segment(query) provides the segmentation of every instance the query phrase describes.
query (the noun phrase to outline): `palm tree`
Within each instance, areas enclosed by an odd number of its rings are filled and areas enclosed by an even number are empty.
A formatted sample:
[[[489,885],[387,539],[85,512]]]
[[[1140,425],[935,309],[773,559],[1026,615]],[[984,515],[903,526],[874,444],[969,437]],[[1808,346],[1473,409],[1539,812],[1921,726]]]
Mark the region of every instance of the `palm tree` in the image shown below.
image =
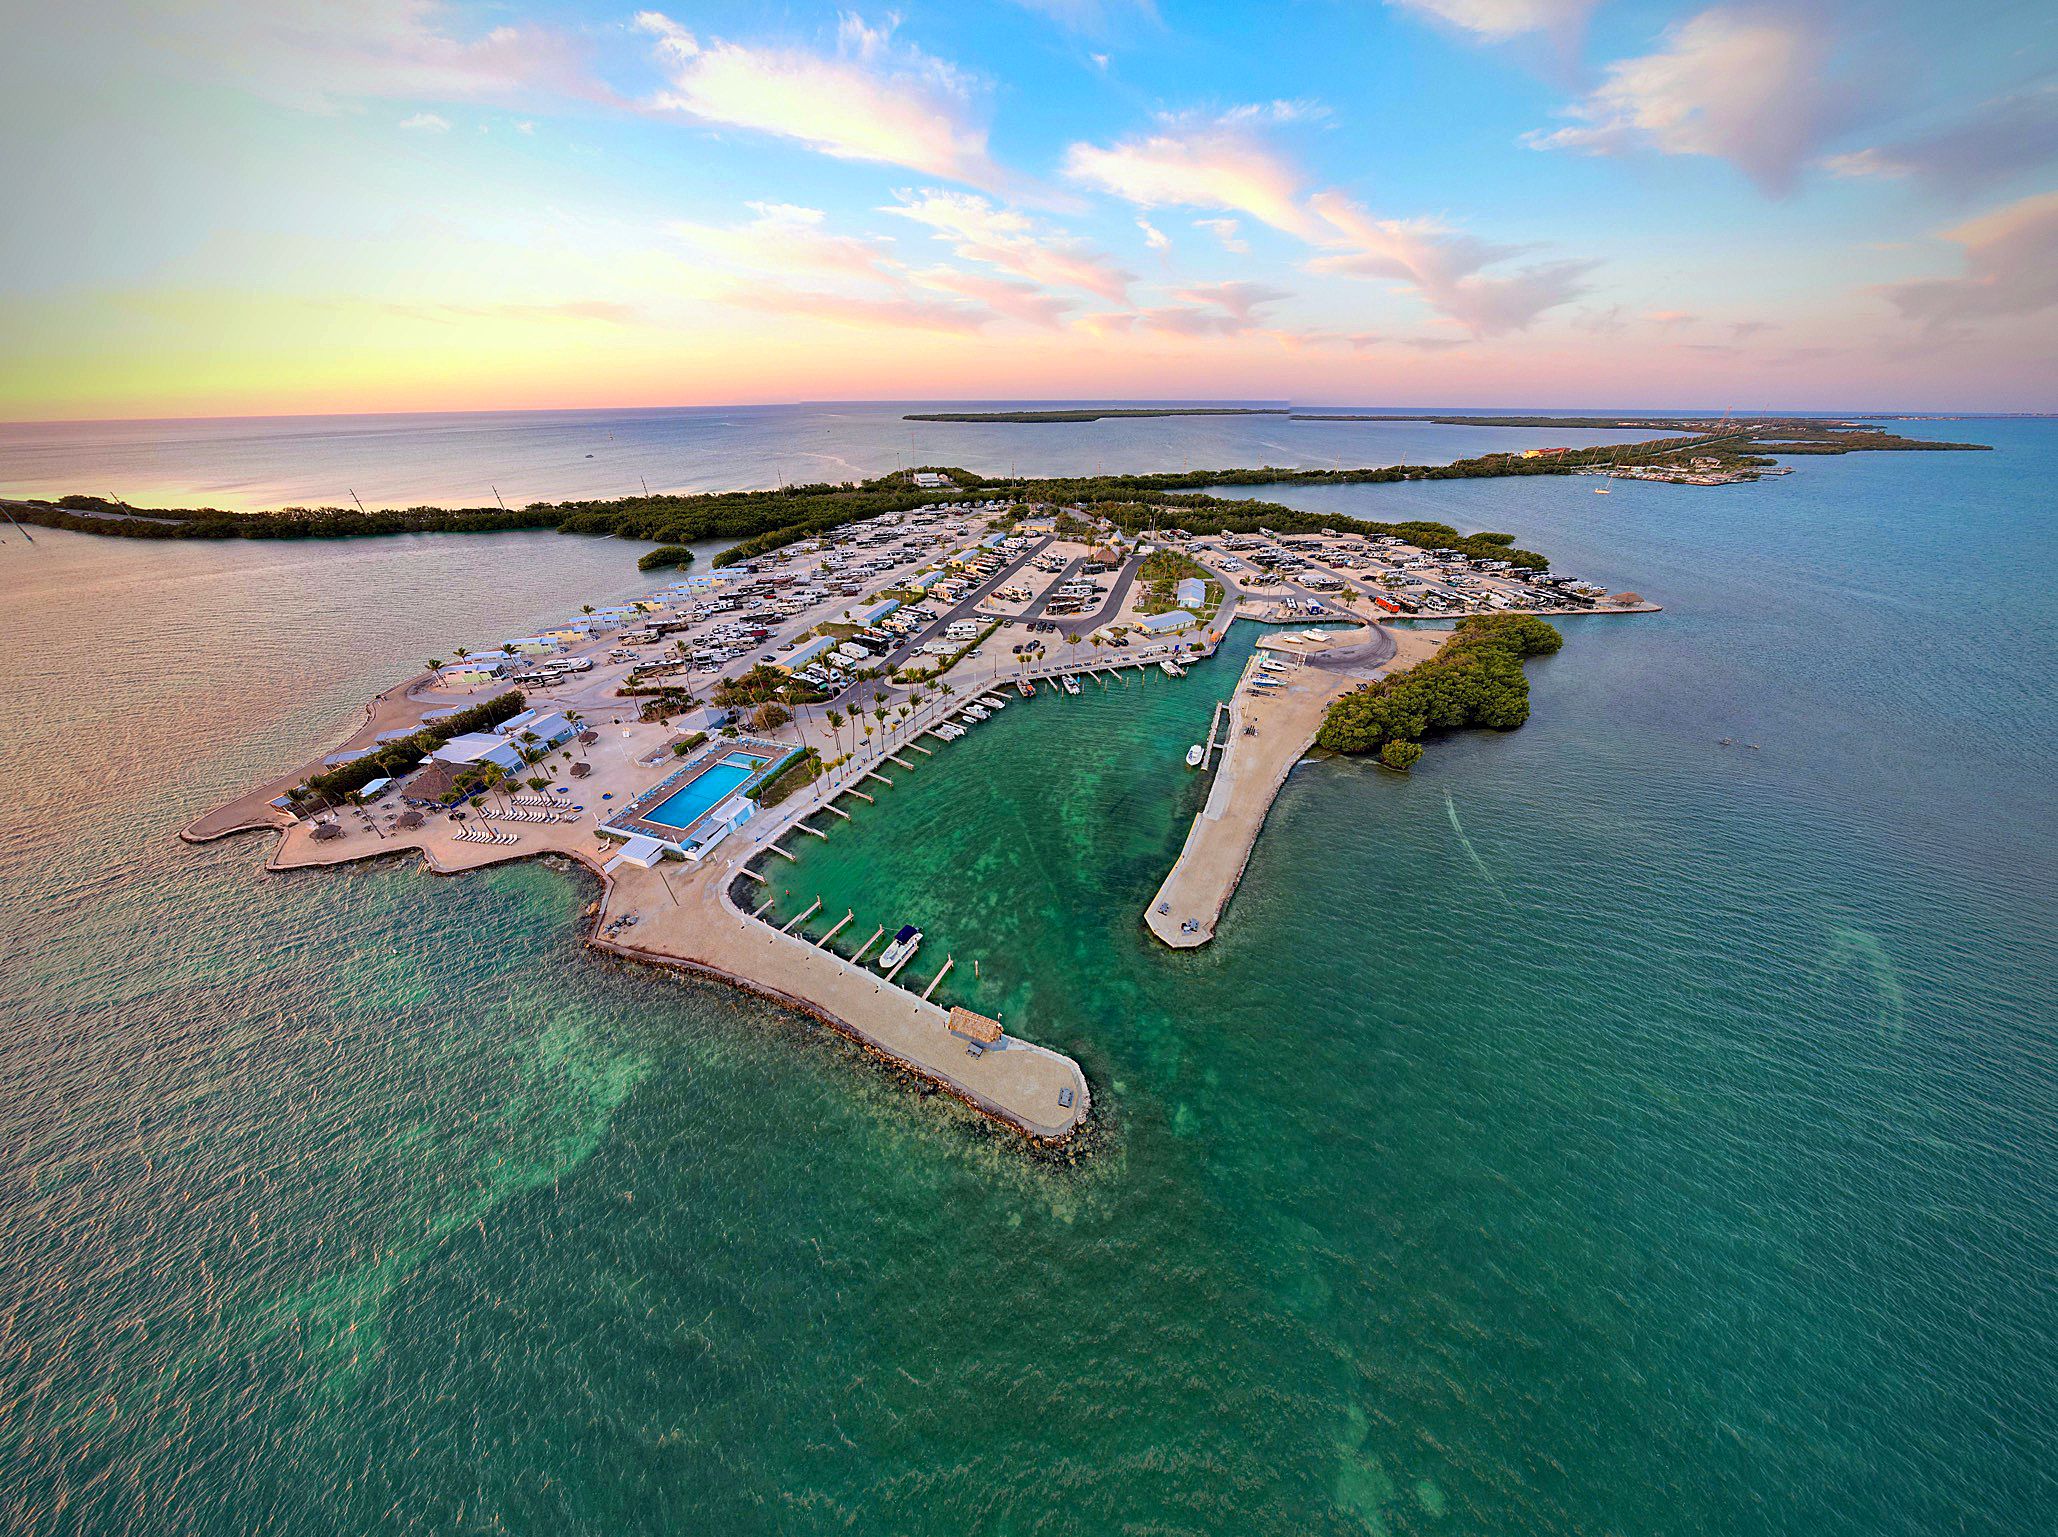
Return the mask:
[[[826,718],[832,730],[832,737],[839,756],[841,755],[840,732],[845,720],[844,714],[840,711],[832,708],[826,711]]]
[[[428,671],[432,673],[440,672],[441,667],[444,665],[442,659],[430,657],[426,661],[426,666]]]
[[[454,655],[460,662],[467,658],[472,654],[468,648],[463,646],[454,648]]]

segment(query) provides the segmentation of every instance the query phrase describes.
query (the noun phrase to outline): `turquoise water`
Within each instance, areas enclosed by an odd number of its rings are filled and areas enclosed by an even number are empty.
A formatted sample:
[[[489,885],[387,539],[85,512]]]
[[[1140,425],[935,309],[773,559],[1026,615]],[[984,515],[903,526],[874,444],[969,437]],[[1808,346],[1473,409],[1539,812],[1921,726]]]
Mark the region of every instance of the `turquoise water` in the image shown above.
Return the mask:
[[[1536,713],[1519,733],[1438,742],[1407,779],[1345,761],[1310,762],[1289,780],[1215,944],[1178,956],[1152,946],[1137,921],[1202,793],[1182,758],[1240,657],[1010,705],[803,850],[777,895],[925,928],[922,969],[957,958],[945,990],[1085,1063],[1098,1119],[1079,1163],[1043,1162],[803,1022],[722,989],[601,962],[579,944],[585,876],[540,862],[446,881],[401,863],[266,877],[262,839],[182,847],[174,828],[267,767],[304,756],[423,655],[647,588],[625,544],[548,536],[197,549],[48,535],[0,546],[0,741],[11,789],[0,838],[1,1511],[22,1532],[1979,1533],[2045,1532],[2058,1505],[2058,955],[2052,565],[2058,426],[1956,423],[2001,453],[1805,460],[1787,480],[1715,492],[1526,482],[1351,488],[1308,503],[1511,530],[1580,573],[1664,603],[1656,618],[1568,620],[1565,650],[1530,667]]]
[[[730,755],[709,766],[655,806],[638,814],[646,820],[683,831],[736,791],[771,760],[740,753]]]

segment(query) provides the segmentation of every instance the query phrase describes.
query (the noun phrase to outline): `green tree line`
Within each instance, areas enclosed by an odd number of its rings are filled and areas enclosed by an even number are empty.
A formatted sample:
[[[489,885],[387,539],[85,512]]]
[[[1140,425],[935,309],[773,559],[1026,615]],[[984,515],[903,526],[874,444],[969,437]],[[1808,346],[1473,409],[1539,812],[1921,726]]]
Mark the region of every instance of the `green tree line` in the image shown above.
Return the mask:
[[[1317,736],[1318,745],[1339,753],[1376,754],[1391,767],[1405,769],[1419,758],[1424,737],[1471,727],[1509,731],[1525,723],[1529,713],[1529,686],[1521,664],[1528,657],[1556,653],[1563,639],[1556,628],[1532,616],[1492,615],[1461,620],[1452,639],[1434,657],[1405,672],[1375,682],[1332,703]]]

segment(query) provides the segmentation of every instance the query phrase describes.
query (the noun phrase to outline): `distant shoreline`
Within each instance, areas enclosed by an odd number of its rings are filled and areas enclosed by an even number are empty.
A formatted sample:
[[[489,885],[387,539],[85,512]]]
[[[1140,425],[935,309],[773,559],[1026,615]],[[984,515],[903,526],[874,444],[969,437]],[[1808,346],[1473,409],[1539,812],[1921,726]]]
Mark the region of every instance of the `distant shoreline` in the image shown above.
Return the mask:
[[[1165,408],[1098,408],[979,412],[906,413],[901,419],[907,421],[962,423],[996,422],[1011,423],[1083,423],[1112,418],[1203,417],[1235,417],[1259,415],[1291,415],[1289,407],[1169,407]]]

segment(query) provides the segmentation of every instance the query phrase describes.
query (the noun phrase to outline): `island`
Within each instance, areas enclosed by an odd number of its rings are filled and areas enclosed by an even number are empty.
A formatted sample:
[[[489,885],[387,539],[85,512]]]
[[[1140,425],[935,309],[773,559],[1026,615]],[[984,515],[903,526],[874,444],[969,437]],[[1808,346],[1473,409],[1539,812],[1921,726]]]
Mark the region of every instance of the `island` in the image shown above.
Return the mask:
[[[1065,408],[982,412],[966,411],[903,414],[902,420],[910,421],[962,423],[1085,423],[1108,419],[1182,417],[1215,417],[1289,414],[1287,407],[1139,407],[1135,408]]]

